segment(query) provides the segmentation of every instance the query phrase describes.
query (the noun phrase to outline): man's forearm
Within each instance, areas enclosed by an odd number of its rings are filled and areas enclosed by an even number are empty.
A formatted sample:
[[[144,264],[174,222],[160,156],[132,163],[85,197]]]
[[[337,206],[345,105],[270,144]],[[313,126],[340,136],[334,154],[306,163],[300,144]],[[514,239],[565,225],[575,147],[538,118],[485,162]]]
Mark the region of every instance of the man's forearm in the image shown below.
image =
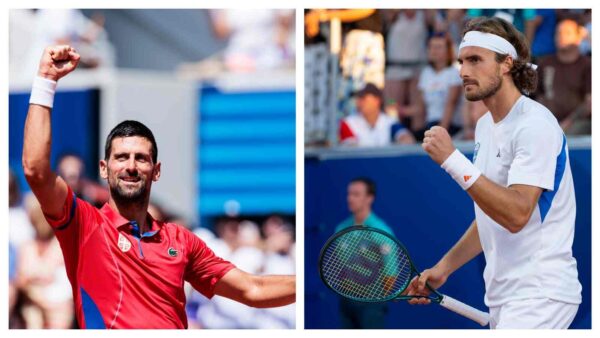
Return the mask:
[[[511,188],[503,187],[493,182],[486,177],[482,175],[467,191],[473,200],[483,211],[487,215],[499,224],[511,232],[515,233],[521,230],[527,223],[533,211],[532,206],[527,197],[521,192]]]
[[[255,285],[248,298],[252,301],[248,305],[259,308],[266,308],[283,306],[294,303],[296,300],[296,277],[287,275],[272,275],[268,276],[254,276],[254,281]]]
[[[449,275],[465,264],[476,256],[482,252],[482,248],[479,237],[477,224],[474,220],[470,226],[460,239],[436,265],[441,268]]]
[[[51,135],[51,125],[50,121],[51,117],[51,108],[35,104],[30,104],[25,124],[24,134],[23,153],[22,159],[24,172],[27,179],[31,182],[39,182],[49,179],[51,174],[50,161]]]

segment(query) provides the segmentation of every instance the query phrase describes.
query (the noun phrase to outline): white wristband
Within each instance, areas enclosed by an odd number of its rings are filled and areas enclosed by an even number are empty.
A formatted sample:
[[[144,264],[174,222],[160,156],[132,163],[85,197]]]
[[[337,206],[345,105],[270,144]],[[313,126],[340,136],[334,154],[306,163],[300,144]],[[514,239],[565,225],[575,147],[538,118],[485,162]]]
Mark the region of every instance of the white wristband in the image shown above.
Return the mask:
[[[52,80],[36,76],[33,82],[31,94],[29,104],[35,104],[52,108],[57,84],[57,82]]]
[[[481,175],[481,171],[472,163],[457,149],[444,161],[441,166],[461,187],[464,191],[465,190],[469,189]]]

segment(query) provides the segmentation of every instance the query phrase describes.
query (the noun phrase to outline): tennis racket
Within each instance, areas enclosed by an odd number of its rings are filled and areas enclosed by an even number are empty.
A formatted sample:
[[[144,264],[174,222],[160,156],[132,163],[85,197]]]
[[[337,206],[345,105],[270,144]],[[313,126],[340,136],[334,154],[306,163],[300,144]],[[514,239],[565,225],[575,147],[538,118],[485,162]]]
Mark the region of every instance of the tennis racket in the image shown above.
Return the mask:
[[[406,300],[414,298],[428,298],[444,307],[476,322],[483,326],[487,325],[489,321],[489,314],[474,308],[450,297],[442,294],[427,284],[428,288],[432,291],[429,296],[414,296],[402,295],[409,285],[414,276],[420,275],[410,258],[406,248],[395,238],[383,231],[371,227],[361,226],[353,226],[337,233],[328,240],[321,251],[319,259],[319,270],[321,279],[332,290],[342,296],[356,301],[369,302],[380,302],[392,300]]]

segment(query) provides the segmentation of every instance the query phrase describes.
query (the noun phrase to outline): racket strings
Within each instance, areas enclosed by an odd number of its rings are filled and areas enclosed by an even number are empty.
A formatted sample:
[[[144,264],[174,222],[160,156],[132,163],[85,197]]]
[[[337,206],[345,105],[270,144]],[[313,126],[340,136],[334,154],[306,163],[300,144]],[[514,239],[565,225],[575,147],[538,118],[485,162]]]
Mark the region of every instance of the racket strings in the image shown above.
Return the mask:
[[[331,242],[324,251],[321,266],[322,277],[331,288],[342,295],[356,300],[371,301],[381,301],[389,299],[402,292],[408,284],[412,275],[412,269],[410,261],[404,249],[392,239],[383,234],[367,230],[358,230],[345,233]]]

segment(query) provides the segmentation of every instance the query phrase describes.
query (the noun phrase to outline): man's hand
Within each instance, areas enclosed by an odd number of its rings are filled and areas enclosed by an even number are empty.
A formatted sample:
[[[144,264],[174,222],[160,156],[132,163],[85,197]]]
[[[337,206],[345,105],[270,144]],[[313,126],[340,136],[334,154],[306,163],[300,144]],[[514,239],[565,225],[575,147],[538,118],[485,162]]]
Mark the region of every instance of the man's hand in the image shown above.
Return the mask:
[[[455,148],[452,142],[451,138],[446,129],[438,126],[435,126],[430,129],[426,131],[424,135],[425,137],[422,144],[423,149],[427,152],[434,161],[440,165],[454,152]]]
[[[66,45],[61,45],[59,46],[55,46],[47,47],[44,51],[40,63],[38,71],[38,76],[51,80],[56,81],[73,71],[77,66],[80,60],[80,56],[73,47]]]
[[[411,296],[422,296],[426,297],[430,295],[430,291],[426,284],[427,282],[431,287],[436,289],[442,286],[446,282],[448,275],[444,269],[437,265],[432,268],[424,270],[420,276],[414,277],[405,292],[406,295]],[[426,298],[414,298],[407,301],[411,304],[428,304],[432,301]]]

